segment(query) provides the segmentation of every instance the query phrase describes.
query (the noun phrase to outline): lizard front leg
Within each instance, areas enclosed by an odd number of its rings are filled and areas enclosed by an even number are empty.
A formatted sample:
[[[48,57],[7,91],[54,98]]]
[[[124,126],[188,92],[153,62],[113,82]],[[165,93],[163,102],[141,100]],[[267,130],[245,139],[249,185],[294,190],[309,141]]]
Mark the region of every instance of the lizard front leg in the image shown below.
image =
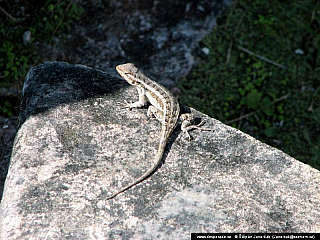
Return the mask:
[[[139,100],[135,102],[131,103],[127,103],[126,101],[126,107],[130,109],[131,110],[133,108],[139,108],[145,106],[147,103],[147,99],[145,93],[145,89],[141,87],[137,87],[137,90],[139,94]]]

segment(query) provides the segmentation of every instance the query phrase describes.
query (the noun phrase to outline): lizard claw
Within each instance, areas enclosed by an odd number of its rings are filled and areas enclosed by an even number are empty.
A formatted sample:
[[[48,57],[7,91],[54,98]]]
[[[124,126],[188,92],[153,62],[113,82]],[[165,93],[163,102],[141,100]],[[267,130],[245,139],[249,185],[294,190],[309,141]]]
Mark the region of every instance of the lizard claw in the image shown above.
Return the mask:
[[[200,123],[197,125],[195,126],[199,127],[203,126],[205,123],[206,122],[202,119]]]
[[[132,105],[131,107],[132,103],[133,102],[129,102],[125,100],[125,104],[123,104],[124,108],[129,108],[130,112],[132,109]]]

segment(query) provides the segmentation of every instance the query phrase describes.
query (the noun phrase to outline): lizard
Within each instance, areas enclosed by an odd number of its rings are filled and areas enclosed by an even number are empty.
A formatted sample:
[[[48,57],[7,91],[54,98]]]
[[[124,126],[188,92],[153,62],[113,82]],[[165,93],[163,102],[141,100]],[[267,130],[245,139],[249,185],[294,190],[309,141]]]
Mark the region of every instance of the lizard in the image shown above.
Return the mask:
[[[164,87],[146,76],[132,63],[127,63],[125,64],[117,65],[116,69],[120,76],[126,80],[131,85],[137,88],[139,96],[139,100],[133,103],[127,103],[126,107],[130,109],[144,107],[148,102],[151,104],[148,109],[147,114],[148,117],[154,117],[161,122],[161,135],[160,140],[155,158],[155,162],[150,169],[132,182],[114,194],[107,198],[107,200],[114,198],[119,194],[138,184],[150,176],[155,171],[162,160],[168,140],[176,126],[180,118],[181,122],[181,128],[182,132],[186,133],[190,141],[192,136],[187,132],[193,129],[210,130],[214,129],[200,127],[204,124],[203,120],[197,125],[192,125],[193,116],[190,114],[180,114],[180,107],[178,102],[174,96]]]

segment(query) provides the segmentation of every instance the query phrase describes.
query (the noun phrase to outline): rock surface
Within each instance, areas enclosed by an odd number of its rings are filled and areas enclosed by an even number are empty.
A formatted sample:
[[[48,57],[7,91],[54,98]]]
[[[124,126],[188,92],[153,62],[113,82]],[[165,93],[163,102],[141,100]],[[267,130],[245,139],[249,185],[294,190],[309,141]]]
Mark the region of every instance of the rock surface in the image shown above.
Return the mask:
[[[160,124],[157,120],[146,118],[146,109],[124,109],[124,101],[137,100],[137,92],[123,80],[114,75],[82,66],[53,62],[38,66],[29,72],[24,85],[20,116],[20,128],[16,136],[8,175],[0,208],[0,235],[5,239],[150,239],[190,239],[190,232],[320,232],[320,172],[249,136],[216,120],[191,109],[196,116],[205,119],[206,126],[215,128],[215,132],[192,131],[193,141],[189,141],[176,129],[169,141],[162,166],[146,180],[109,201],[105,198],[137,177],[150,167],[159,140]]]
[[[105,70],[111,66],[130,61],[144,66],[147,74],[153,77],[172,90],[179,91],[175,86],[175,81],[188,74],[200,52],[199,41],[213,29],[217,16],[223,8],[231,4],[231,0],[217,0],[213,1],[201,0],[194,1],[176,0],[163,0],[159,1],[141,0],[120,1],[116,0],[93,0],[91,1],[76,1],[78,6],[83,8],[84,12],[79,20],[75,22],[67,37],[61,38],[56,34],[53,45],[46,41],[35,42],[34,46],[43,61],[65,61],[73,63],[79,63],[99,69]],[[0,150],[0,199],[1,199],[3,183],[5,179],[12,145],[7,143],[0,146],[3,148],[2,155]],[[20,89],[0,89],[0,97],[14,97],[18,107],[20,100]],[[2,132],[11,135],[3,138],[14,138],[16,131],[0,130],[0,137]],[[0,128],[9,125],[1,122],[13,122],[9,119],[0,122]],[[20,8],[28,10],[28,3]],[[25,19],[31,16],[26,12]]]

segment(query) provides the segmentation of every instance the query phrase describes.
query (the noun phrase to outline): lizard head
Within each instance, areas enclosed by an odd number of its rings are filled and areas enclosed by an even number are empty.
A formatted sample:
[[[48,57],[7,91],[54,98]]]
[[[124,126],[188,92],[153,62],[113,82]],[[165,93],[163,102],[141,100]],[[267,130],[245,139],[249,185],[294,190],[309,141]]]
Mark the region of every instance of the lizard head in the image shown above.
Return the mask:
[[[131,63],[127,63],[125,64],[117,65],[116,68],[117,72],[131,85],[137,85],[138,83],[136,76],[139,71],[139,69]]]

